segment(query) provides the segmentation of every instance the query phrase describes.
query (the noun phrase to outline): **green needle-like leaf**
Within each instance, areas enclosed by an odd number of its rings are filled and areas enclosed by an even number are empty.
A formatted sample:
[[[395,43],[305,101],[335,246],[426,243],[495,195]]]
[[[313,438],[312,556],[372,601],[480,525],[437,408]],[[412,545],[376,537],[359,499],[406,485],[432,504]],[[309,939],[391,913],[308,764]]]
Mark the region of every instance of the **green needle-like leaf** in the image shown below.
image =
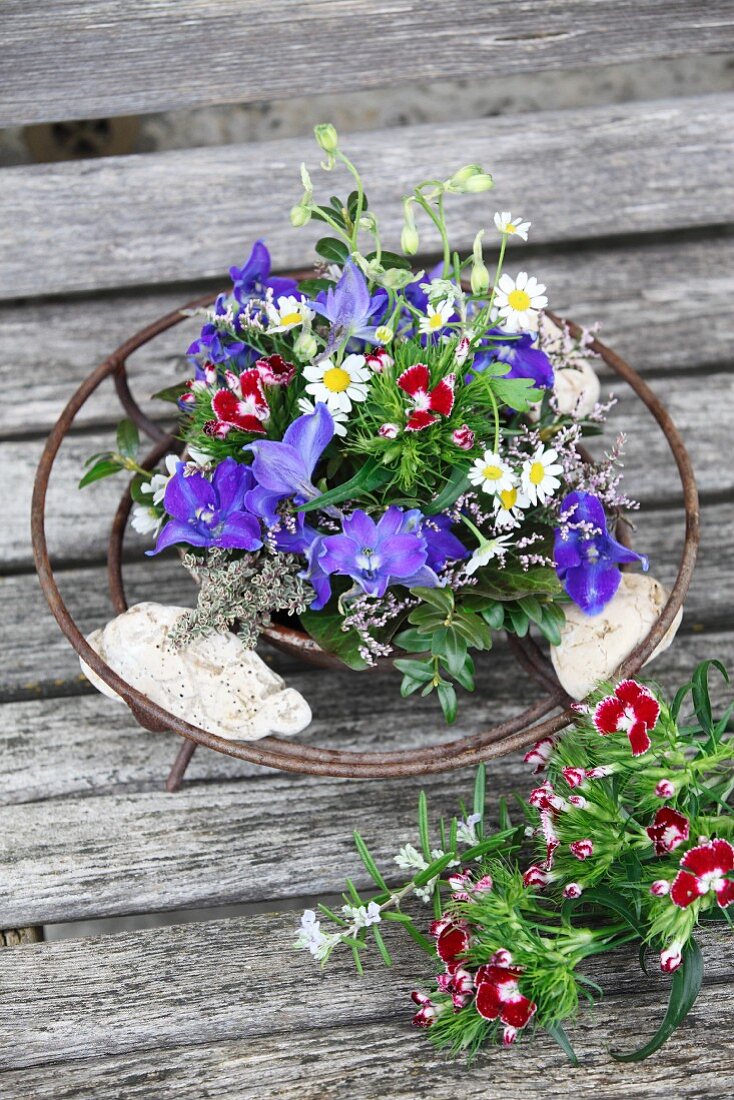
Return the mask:
[[[365,842],[359,832],[355,830],[353,834],[354,842],[358,853],[367,871],[380,889],[389,892],[389,889],[372,856]]]

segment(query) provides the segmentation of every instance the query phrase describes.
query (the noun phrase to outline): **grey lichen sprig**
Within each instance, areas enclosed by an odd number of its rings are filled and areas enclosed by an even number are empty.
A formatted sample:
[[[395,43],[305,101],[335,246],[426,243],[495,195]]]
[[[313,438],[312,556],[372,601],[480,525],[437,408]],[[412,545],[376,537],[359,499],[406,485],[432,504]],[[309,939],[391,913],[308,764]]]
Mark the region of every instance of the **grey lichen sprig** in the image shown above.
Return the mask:
[[[200,585],[196,608],[180,618],[172,635],[173,644],[184,645],[193,638],[234,628],[247,648],[255,648],[260,632],[269,624],[274,613],[282,612],[291,617],[304,613],[313,596],[310,586],[300,576],[303,567],[295,555],[285,554],[272,555],[265,553],[240,555],[221,548],[213,548],[204,557],[190,552],[184,555],[183,564]]]

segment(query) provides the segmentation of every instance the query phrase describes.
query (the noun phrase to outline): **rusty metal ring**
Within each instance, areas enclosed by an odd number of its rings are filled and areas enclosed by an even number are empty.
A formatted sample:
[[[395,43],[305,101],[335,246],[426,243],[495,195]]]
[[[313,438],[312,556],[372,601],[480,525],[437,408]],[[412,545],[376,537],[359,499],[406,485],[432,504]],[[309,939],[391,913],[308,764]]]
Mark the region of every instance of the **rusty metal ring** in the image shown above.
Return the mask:
[[[62,412],[45,445],[35,479],[32,508],[32,536],[36,566],[46,599],[60,627],[82,659],[125,701],[140,724],[154,732],[171,730],[191,742],[259,765],[303,773],[354,778],[378,778],[421,775],[464,767],[522,748],[567,726],[574,717],[569,698],[554,678],[550,664],[533,641],[510,638],[512,650],[524,669],[547,689],[548,694],[520,714],[479,734],[418,749],[375,752],[324,749],[270,736],[257,742],[230,741],[186,722],[157,705],[121,678],[87,643],[63,601],[50,564],[45,529],[45,504],[49,477],[58,451],[80,408],[106,378],[113,376],[120,401],[127,413],[156,444],[143,464],[151,468],[176,441],[142,412],[129,389],[125,363],[132,352],[184,319],[188,311],[212,304],[215,296],[208,295],[158,319],[123,343],[79,387]],[[657,421],[673,454],[682,484],[686,524],[685,539],[676,579],[665,607],[645,639],[633,651],[618,670],[621,676],[635,675],[656,649],[682,605],[692,577],[700,535],[698,495],[691,462],[679,433],[667,411],[643,379],[623,359],[599,341],[593,340],[590,346],[620,378],[627,382]],[[111,531],[108,571],[113,602],[118,613],[126,608],[122,579],[122,543],[131,502],[127,491],[117,510]],[[344,667],[300,632],[276,625],[265,634],[270,643],[325,667]],[[575,336],[582,331],[575,324],[566,321]],[[560,707],[564,710],[541,721],[549,712]]]

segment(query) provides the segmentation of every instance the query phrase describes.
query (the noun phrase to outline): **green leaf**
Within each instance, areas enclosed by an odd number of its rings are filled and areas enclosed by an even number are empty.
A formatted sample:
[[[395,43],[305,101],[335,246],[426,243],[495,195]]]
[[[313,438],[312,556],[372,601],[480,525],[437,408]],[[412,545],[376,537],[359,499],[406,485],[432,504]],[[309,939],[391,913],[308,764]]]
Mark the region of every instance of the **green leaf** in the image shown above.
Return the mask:
[[[165,401],[171,403],[177,403],[179,398],[189,389],[187,382],[183,382],[163,389],[153,394],[153,399]]]
[[[467,643],[453,627],[442,627],[433,634],[431,650],[434,656],[439,656],[444,660],[449,671],[454,676],[461,673],[467,656]]]
[[[452,852],[448,852],[443,856],[429,864],[429,866],[416,874],[411,881],[415,886],[420,887],[425,885],[433,878],[441,874],[452,861],[454,857]],[[475,853],[475,849],[471,849],[464,853],[465,859],[468,855],[471,859]]]
[[[560,594],[562,589],[554,568],[545,566],[539,566],[526,571],[509,567],[493,573],[486,570],[482,571],[479,583],[470,590],[473,594],[486,596],[499,601],[506,602],[530,595],[546,595],[555,596]]]
[[[81,489],[94,482],[101,479],[118,473],[122,468],[118,462],[110,460],[101,460],[96,463],[86,472],[79,482],[78,488]]]
[[[338,239],[329,237],[319,239],[315,246],[316,253],[329,262],[336,263],[340,265],[344,265],[349,255],[349,253],[346,243]]]
[[[418,587],[411,589],[411,594],[417,597],[424,603],[426,603],[447,614],[453,611],[454,603],[453,592],[447,588],[430,588]]]
[[[343,619],[339,613],[324,610],[318,612],[307,610],[301,614],[301,621],[306,631],[325,651],[338,657],[344,664],[353,669],[360,670],[367,668],[367,663],[359,652],[362,643],[356,631],[352,629],[346,631],[342,631]]]
[[[383,485],[391,476],[378,460],[372,458],[367,461],[350,480],[299,506],[298,511],[307,512],[319,509],[357,497],[363,493],[369,493]]]
[[[430,862],[431,858],[430,833],[427,806],[427,798],[424,790],[420,790],[418,805],[418,824],[421,846],[424,859]]]
[[[380,889],[389,892],[389,889],[372,856],[364,840],[359,832],[356,829],[353,833],[353,837],[356,849],[367,871]]]
[[[428,652],[431,646],[429,637],[420,633],[417,629],[409,628],[397,634],[393,640],[394,644],[407,651],[417,653]]]
[[[560,627],[554,617],[549,617],[546,613],[546,607],[551,605],[544,605],[542,619],[537,628],[550,644],[557,646],[561,644],[562,638]]]
[[[529,595],[518,598],[518,602],[521,608],[531,622],[539,625],[543,619],[543,607],[535,596]]]
[[[622,918],[638,935],[640,930],[640,923],[634,911],[621,896],[609,888],[602,886],[598,886],[583,892],[582,899],[584,904],[591,903],[610,910]]]
[[[406,698],[420,689],[424,686],[424,681],[414,679],[407,675],[404,675],[400,687],[400,694],[402,698]]]
[[[616,1060],[624,1062],[637,1062],[645,1059],[660,1048],[683,1021],[695,1002],[701,987],[704,969],[702,956],[696,940],[690,939],[683,950],[683,962],[674,975],[666,1014],[658,1030],[651,1040],[637,1051],[627,1054],[622,1054],[612,1051],[612,1055]]]
[[[475,614],[461,612],[454,617],[454,628],[475,648],[481,650],[490,650],[493,644],[491,632],[484,620]]]
[[[136,459],[138,454],[140,441],[137,427],[130,419],[123,419],[118,425],[116,437],[117,449],[122,456],[127,458]]]
[[[434,515],[446,510],[468,489],[470,485],[467,468],[457,467],[441,491],[423,510],[426,515]]]
[[[435,956],[435,945],[419,932],[414,923],[407,914],[400,912],[393,912],[387,911],[382,914],[382,919],[401,923],[406,931],[417,944],[429,955]]]
[[[328,290],[335,285],[333,280],[328,278],[315,278],[303,280],[299,283],[299,290],[308,297],[315,297],[319,292]]]
[[[491,629],[496,630],[502,629],[504,622],[505,614],[505,610],[501,602],[496,602],[481,612],[482,616]]]
[[[380,262],[385,269],[394,268],[411,271],[411,265],[410,260],[393,252],[387,250],[383,250],[380,257]],[[368,260],[374,260],[377,256],[376,252],[371,252],[367,257]]]
[[[571,1044],[563,1028],[560,1023],[553,1023],[555,1024],[545,1025],[545,1029],[563,1051],[566,1055],[571,1065],[578,1066],[579,1062]]]
[[[542,398],[542,392],[534,387],[532,379],[522,378],[507,379],[503,378],[493,378],[491,384],[492,390],[499,401],[518,412],[526,412],[531,403],[538,401]]]
[[[523,610],[517,605],[509,604],[506,609],[506,613],[510,620],[514,633],[520,638],[527,636],[529,626],[529,621],[527,616]]]
[[[394,667],[405,675],[422,683],[426,683],[433,678],[434,671],[432,662],[427,662],[403,658],[394,660]]]
[[[713,737],[713,718],[708,683],[709,670],[713,667],[720,672],[726,683],[729,683],[729,675],[724,665],[716,659],[709,659],[700,663],[695,670],[692,679],[692,698],[695,714],[703,730],[709,737]]]
[[[388,968],[392,966],[392,959],[385,944],[382,936],[377,926],[374,924],[370,926],[377,946],[385,966]]]
[[[473,813],[482,815],[482,819],[477,824],[474,829],[481,840],[486,797],[486,765],[482,761],[477,768],[474,787],[473,798]]]
[[[456,692],[452,684],[442,681],[437,686],[437,690],[438,696],[446,722],[451,725],[455,720],[458,706]]]
[[[472,692],[475,690],[474,678],[475,666],[471,655],[467,654],[464,664],[461,670],[453,674],[457,682],[466,690]]]
[[[427,605],[423,604],[414,609],[409,616],[409,622],[418,629],[421,634],[433,634],[433,632],[444,625],[447,614],[445,611],[440,611]]]

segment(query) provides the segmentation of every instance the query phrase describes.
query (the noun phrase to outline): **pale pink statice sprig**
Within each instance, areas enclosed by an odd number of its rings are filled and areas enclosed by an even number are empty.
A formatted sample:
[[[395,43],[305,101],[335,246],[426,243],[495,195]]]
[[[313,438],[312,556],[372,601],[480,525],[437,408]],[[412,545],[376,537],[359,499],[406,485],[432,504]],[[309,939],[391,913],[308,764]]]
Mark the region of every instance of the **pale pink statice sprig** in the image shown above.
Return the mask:
[[[627,436],[623,433],[618,434],[612,447],[599,462],[585,463],[574,445],[580,441],[580,429],[578,425],[571,425],[560,434],[558,438],[565,438],[571,446],[563,447],[561,461],[563,468],[563,477],[570,491],[580,491],[592,493],[600,500],[608,514],[624,511],[633,511],[639,509],[639,503],[628,496],[620,487],[624,474],[624,466],[622,460]]]
[[[399,599],[392,591],[388,591],[384,596],[378,599],[367,595],[359,596],[350,603],[341,628],[345,632],[354,628],[360,639],[359,654],[369,667],[374,667],[378,658],[389,656],[393,649],[389,644],[381,642],[375,637],[374,633],[397,619],[403,612],[416,606],[419,601],[415,597],[406,596]]]

